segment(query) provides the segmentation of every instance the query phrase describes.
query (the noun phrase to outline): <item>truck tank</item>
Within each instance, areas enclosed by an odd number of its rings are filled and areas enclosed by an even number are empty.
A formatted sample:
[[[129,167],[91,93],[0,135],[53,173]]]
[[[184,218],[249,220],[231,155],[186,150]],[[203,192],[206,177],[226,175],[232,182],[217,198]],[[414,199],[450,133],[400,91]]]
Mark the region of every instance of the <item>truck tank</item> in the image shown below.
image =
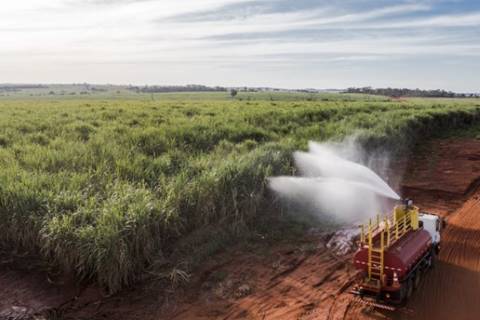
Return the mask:
[[[432,239],[429,233],[422,228],[418,228],[417,230],[410,230],[388,248],[385,248],[383,260],[384,268],[384,273],[387,278],[393,278],[395,271],[400,281],[401,281],[426,253],[426,252],[430,250],[432,243]],[[363,245],[356,253],[354,257],[354,264],[357,270],[361,270],[368,274],[369,245]],[[373,243],[377,242],[378,235],[373,238]]]

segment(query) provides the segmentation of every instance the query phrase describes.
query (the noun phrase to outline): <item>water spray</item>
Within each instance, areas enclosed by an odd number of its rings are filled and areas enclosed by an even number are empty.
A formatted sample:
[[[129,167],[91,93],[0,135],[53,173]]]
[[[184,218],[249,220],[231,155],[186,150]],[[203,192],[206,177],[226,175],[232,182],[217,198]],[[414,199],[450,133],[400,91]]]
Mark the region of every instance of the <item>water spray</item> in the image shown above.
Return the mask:
[[[362,164],[349,160],[353,158],[359,161],[361,149],[350,139],[346,139],[348,143],[338,144],[332,147],[331,143],[321,144],[313,142],[309,142],[309,152],[294,152],[294,160],[301,177],[274,177],[269,179],[269,185],[282,199],[292,203],[307,205],[316,216],[321,217],[333,218],[338,221],[349,223],[353,223],[375,215],[388,209],[392,201],[400,200],[399,195],[379,176],[373,170]]]

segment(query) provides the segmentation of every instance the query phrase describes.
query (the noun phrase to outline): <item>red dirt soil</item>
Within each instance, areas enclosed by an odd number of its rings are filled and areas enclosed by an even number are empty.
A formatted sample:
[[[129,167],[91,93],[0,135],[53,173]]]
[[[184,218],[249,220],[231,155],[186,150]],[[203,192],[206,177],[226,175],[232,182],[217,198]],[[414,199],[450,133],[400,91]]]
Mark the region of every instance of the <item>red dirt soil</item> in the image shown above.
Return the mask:
[[[243,248],[215,256],[193,276],[187,288],[174,291],[162,289],[154,283],[104,299],[93,288],[75,293],[76,299],[72,299],[72,291],[50,285],[39,274],[33,275],[0,269],[0,319],[8,319],[6,315],[13,310],[20,320],[46,309],[61,315],[66,319],[320,319],[480,319],[480,192],[476,189],[480,171],[480,140],[468,139],[451,140],[435,140],[420,149],[409,162],[402,187],[402,194],[411,198],[424,210],[440,214],[448,218],[448,225],[442,234],[442,248],[435,268],[427,274],[407,306],[412,311],[409,315],[376,310],[366,306],[349,295],[355,271],[351,265],[351,253],[340,257],[336,256],[325,247],[326,236],[312,233],[293,243],[281,243],[274,245],[261,244],[250,250]]]
[[[480,319],[480,192],[476,192],[450,217],[448,227],[442,235],[442,247],[437,265],[431,274],[429,274],[411,302],[412,309],[416,310],[415,319]]]
[[[431,211],[438,214],[445,216],[451,213],[465,202],[470,194],[475,191],[478,186],[480,179],[480,151],[479,149],[480,141],[475,139],[445,139],[443,140],[434,140],[427,145],[417,148],[418,150],[409,161],[402,185],[402,194],[414,199],[416,203],[421,205],[422,209]]]

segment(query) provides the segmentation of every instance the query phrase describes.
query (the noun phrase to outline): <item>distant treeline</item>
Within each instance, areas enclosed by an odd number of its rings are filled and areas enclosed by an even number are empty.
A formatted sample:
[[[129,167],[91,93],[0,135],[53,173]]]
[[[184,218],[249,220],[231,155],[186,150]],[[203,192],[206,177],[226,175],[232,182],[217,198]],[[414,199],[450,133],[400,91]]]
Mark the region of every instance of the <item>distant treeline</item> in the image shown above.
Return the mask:
[[[451,91],[439,90],[440,89],[432,90],[411,89],[403,88],[381,88],[363,87],[361,88],[349,88],[345,91],[348,93],[359,93],[366,94],[387,96],[396,97],[435,97],[456,98],[479,97],[479,94],[469,93],[456,93]]]
[[[217,87],[210,87],[202,85],[188,85],[184,86],[142,86],[144,87],[132,86],[128,87],[129,90],[135,91],[139,93],[158,93],[179,92],[220,92],[227,91],[227,89],[223,87],[215,86]]]
[[[25,89],[32,89],[47,88],[49,87],[45,85],[41,85],[19,84],[7,84],[5,85],[0,85],[0,91],[9,91],[14,92],[19,91]]]

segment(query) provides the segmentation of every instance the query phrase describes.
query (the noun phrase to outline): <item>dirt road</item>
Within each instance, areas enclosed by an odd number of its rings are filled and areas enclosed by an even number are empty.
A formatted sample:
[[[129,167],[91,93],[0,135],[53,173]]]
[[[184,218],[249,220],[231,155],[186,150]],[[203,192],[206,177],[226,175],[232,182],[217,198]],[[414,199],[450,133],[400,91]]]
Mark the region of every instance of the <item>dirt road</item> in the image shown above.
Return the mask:
[[[415,319],[443,319],[474,320],[480,318],[480,192],[476,192],[461,208],[454,213],[449,220],[449,224],[443,235],[442,246],[437,265],[433,271],[426,279],[412,301],[412,307],[416,312]]]
[[[433,144],[417,157],[415,175],[424,181],[428,178],[421,173],[430,172],[430,182],[422,186],[424,190],[433,190],[424,194],[422,200],[434,210],[448,216],[448,226],[442,234],[442,247],[435,269],[427,276],[419,290],[415,294],[409,306],[415,311],[414,319],[459,319],[472,320],[480,318],[480,191],[478,184],[480,173],[480,163],[479,140],[465,140],[461,141],[447,140]],[[430,165],[427,158],[429,154],[434,156],[434,160],[430,160]],[[410,177],[410,187],[415,185],[414,179]],[[459,206],[452,213],[448,214],[455,206]],[[434,147],[437,152],[431,152]]]

